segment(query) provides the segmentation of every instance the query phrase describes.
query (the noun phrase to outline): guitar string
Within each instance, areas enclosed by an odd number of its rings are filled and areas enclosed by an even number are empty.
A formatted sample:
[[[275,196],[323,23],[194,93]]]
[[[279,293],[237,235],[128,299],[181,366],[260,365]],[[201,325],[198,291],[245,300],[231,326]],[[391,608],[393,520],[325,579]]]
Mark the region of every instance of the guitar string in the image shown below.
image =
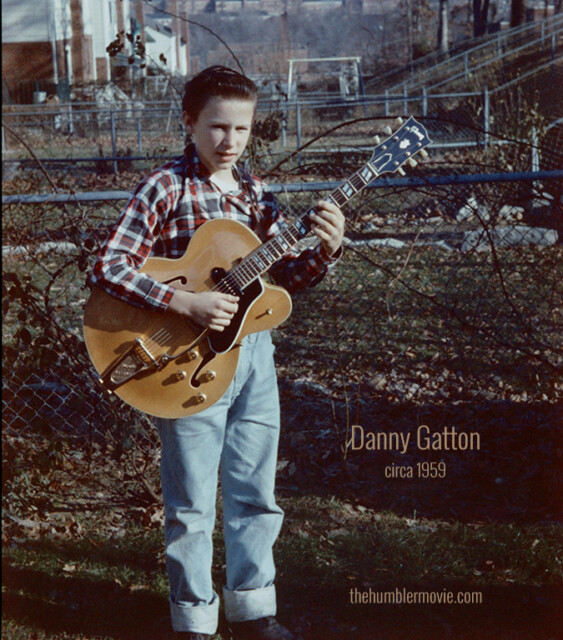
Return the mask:
[[[262,265],[255,265],[254,261],[259,260],[264,256],[266,265],[272,260],[272,256],[268,254],[271,248],[273,251],[274,261],[283,255],[283,252],[297,242],[300,236],[306,235],[310,229],[310,221],[309,216],[312,210],[309,210],[295,222],[277,236],[255,250],[233,269],[213,287],[210,291],[219,290],[235,294],[266,270]],[[340,207],[366,186],[379,173],[368,163],[356,171],[345,184],[331,192],[328,197]],[[148,340],[157,344],[156,340],[165,340],[175,337],[168,328],[164,327]],[[351,186],[354,192],[349,195],[345,193],[346,186]],[[370,179],[364,179],[362,174],[367,171]],[[279,238],[286,241],[288,246],[284,247]],[[297,233],[297,237],[293,236],[292,229]],[[178,325],[177,320],[173,324]]]
[[[269,250],[273,249],[274,260],[281,256],[284,249],[277,236],[258,248],[248,256],[215,285],[210,291],[217,290],[235,295],[242,289],[265,270],[259,266],[257,270],[253,260],[262,258],[262,254],[267,254]],[[312,210],[309,210],[296,222],[279,234],[289,247],[299,240],[293,234],[293,229],[300,235],[309,231],[308,217]],[[173,321],[174,327],[168,325],[159,329],[154,335],[148,337],[145,346],[149,351],[156,346],[161,347],[160,342],[170,341],[175,338],[178,322],[175,318]],[[340,205],[344,203],[349,199],[342,191],[343,187],[339,187],[327,196]],[[355,172],[348,181],[355,187],[356,193],[365,183]],[[296,226],[299,222],[306,231],[299,231]],[[239,272],[243,279],[239,280]],[[276,244],[280,244],[279,251]],[[345,199],[340,203],[341,198]]]
[[[264,244],[260,246],[210,289],[211,292],[217,290],[235,295],[257,277],[266,270],[259,266],[255,265],[254,260],[262,260],[262,255],[266,255],[265,263],[268,264],[268,253],[272,248],[273,261],[278,259],[303,236],[310,231],[310,222],[309,217],[312,209],[304,214],[294,223]],[[327,197],[340,206],[344,204],[369,183],[359,173],[370,168],[368,163],[361,169],[354,173],[345,184],[331,192]],[[172,319],[172,327],[170,322],[166,325],[158,329],[156,333],[148,337],[144,346],[149,351],[155,347],[161,347],[161,342],[168,342],[176,338],[178,327],[183,334],[186,319],[180,317]],[[354,192],[347,196],[344,191],[347,185],[352,185]],[[157,359],[159,354],[150,354]],[[179,327],[181,319],[184,327]],[[287,246],[282,245],[283,239]],[[269,258],[271,263],[272,259],[271,254]],[[293,236],[295,231],[297,237]],[[256,273],[252,271],[257,268]]]
[[[275,249],[278,241],[276,236],[249,255],[223,278],[210,289],[210,291],[218,290],[235,295],[243,288],[264,271],[259,267],[253,274],[253,259],[268,251],[271,247]],[[172,321],[174,327],[169,323],[161,328],[154,334],[146,339],[145,347],[155,359],[161,355],[150,351],[156,347],[161,348],[161,342],[170,342],[176,338],[179,321],[175,317]],[[311,213],[310,209],[296,222],[279,234],[288,244],[288,248],[299,240],[293,234],[293,228],[300,236],[299,230],[295,227],[299,223],[303,223],[306,235],[309,226],[305,221]],[[345,203],[348,199],[342,191],[341,186],[327,196],[339,204],[340,196],[344,196]],[[243,279],[236,282],[240,271]],[[356,177],[355,173],[348,182],[352,181]],[[282,252],[285,247],[281,246]],[[278,252],[274,252],[275,257]],[[169,348],[174,345],[168,345]]]

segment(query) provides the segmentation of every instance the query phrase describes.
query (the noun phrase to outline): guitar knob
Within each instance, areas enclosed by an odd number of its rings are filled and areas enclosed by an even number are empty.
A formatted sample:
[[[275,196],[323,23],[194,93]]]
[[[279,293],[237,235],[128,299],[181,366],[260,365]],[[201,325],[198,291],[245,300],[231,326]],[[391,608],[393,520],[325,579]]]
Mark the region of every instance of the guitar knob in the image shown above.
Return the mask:
[[[392,133],[392,131],[389,125],[387,125],[382,129],[383,133],[387,135],[391,135]]]
[[[211,370],[207,370],[204,374],[202,378],[205,382],[211,381],[215,379],[216,377],[216,372]]]
[[[207,399],[207,398],[206,394],[202,393],[198,393],[198,394],[196,397],[196,402],[199,404],[204,403]]]
[[[397,170],[397,174],[398,172],[401,176],[405,176],[406,175],[405,172],[402,167],[399,167]]]
[[[373,138],[376,144],[380,144],[381,140],[380,136],[379,135],[375,135],[374,138]]]
[[[266,311],[267,316],[268,315],[272,315],[273,314],[273,310],[272,308],[268,308]]]
[[[425,148],[420,150],[420,154],[423,158],[427,158],[429,154],[428,153]]]
[[[178,370],[176,374],[176,380],[180,381],[181,380],[185,379],[187,376],[187,375],[186,371],[182,370]]]
[[[409,160],[407,161],[410,166],[414,168],[415,167],[416,167],[418,163],[417,162],[414,158],[410,157],[412,158],[407,159]]]
[[[396,126],[399,126],[403,124],[403,118],[399,116],[399,117],[396,118],[395,122]]]
[[[193,360],[197,358],[197,353],[195,350],[191,350],[188,352],[188,356],[189,360]]]

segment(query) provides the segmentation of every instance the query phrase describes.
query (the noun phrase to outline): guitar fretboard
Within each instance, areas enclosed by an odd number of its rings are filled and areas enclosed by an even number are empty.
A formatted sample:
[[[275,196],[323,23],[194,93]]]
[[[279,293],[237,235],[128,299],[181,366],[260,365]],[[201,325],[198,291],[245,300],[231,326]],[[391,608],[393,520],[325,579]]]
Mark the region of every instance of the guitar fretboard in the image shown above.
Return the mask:
[[[221,283],[225,291],[231,291],[242,290],[257,277],[262,275],[300,240],[310,232],[312,225],[310,215],[316,211],[313,206],[274,237],[256,249],[231,270]],[[334,190],[326,198],[341,207],[377,176],[377,172],[367,164],[363,168],[353,174],[345,183]]]
[[[425,129],[411,117],[395,134],[377,146],[371,159],[340,186],[331,192],[326,199],[341,207],[377,177],[383,173],[396,171],[407,160],[430,142]],[[226,275],[217,285],[218,289],[231,293],[238,293],[254,280],[263,274],[298,242],[310,232],[312,227],[311,214],[316,211],[313,206],[273,238],[260,246],[247,256]]]

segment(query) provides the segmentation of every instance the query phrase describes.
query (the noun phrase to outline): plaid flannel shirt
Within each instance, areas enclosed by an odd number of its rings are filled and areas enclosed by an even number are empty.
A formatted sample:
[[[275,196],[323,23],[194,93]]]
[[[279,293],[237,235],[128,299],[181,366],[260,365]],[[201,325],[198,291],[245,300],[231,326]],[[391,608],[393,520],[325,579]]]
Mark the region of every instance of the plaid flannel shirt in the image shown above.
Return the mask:
[[[97,258],[90,281],[107,292],[134,305],[159,310],[166,310],[174,292],[173,288],[139,272],[147,258],[154,256],[176,259],[184,255],[190,240],[197,228],[209,219],[226,217],[240,221],[258,233],[264,241],[274,236],[283,228],[284,220],[273,195],[267,191],[262,181],[244,172],[238,172],[241,183],[247,187],[234,194],[225,194],[210,180],[208,171],[198,158],[192,145],[184,154],[152,172],[139,184]],[[272,266],[269,273],[278,284],[293,292],[313,285],[322,279],[335,259],[327,255],[319,242],[316,246],[297,255],[289,253]],[[260,230],[252,212],[251,197],[261,213]]]

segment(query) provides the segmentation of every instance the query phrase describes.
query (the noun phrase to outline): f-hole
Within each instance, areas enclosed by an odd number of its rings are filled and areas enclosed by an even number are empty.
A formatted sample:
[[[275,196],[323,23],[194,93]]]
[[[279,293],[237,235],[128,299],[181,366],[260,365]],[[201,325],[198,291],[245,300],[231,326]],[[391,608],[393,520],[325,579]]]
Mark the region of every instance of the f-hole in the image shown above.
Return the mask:
[[[208,351],[204,356],[201,362],[197,368],[194,372],[191,378],[190,382],[193,388],[198,388],[201,383],[197,378],[202,368],[206,366],[215,356],[215,353],[212,351]]]
[[[171,285],[177,281],[181,285],[186,285],[188,281],[186,277],[182,275],[178,275],[168,280],[162,282],[162,284],[164,284]]]

